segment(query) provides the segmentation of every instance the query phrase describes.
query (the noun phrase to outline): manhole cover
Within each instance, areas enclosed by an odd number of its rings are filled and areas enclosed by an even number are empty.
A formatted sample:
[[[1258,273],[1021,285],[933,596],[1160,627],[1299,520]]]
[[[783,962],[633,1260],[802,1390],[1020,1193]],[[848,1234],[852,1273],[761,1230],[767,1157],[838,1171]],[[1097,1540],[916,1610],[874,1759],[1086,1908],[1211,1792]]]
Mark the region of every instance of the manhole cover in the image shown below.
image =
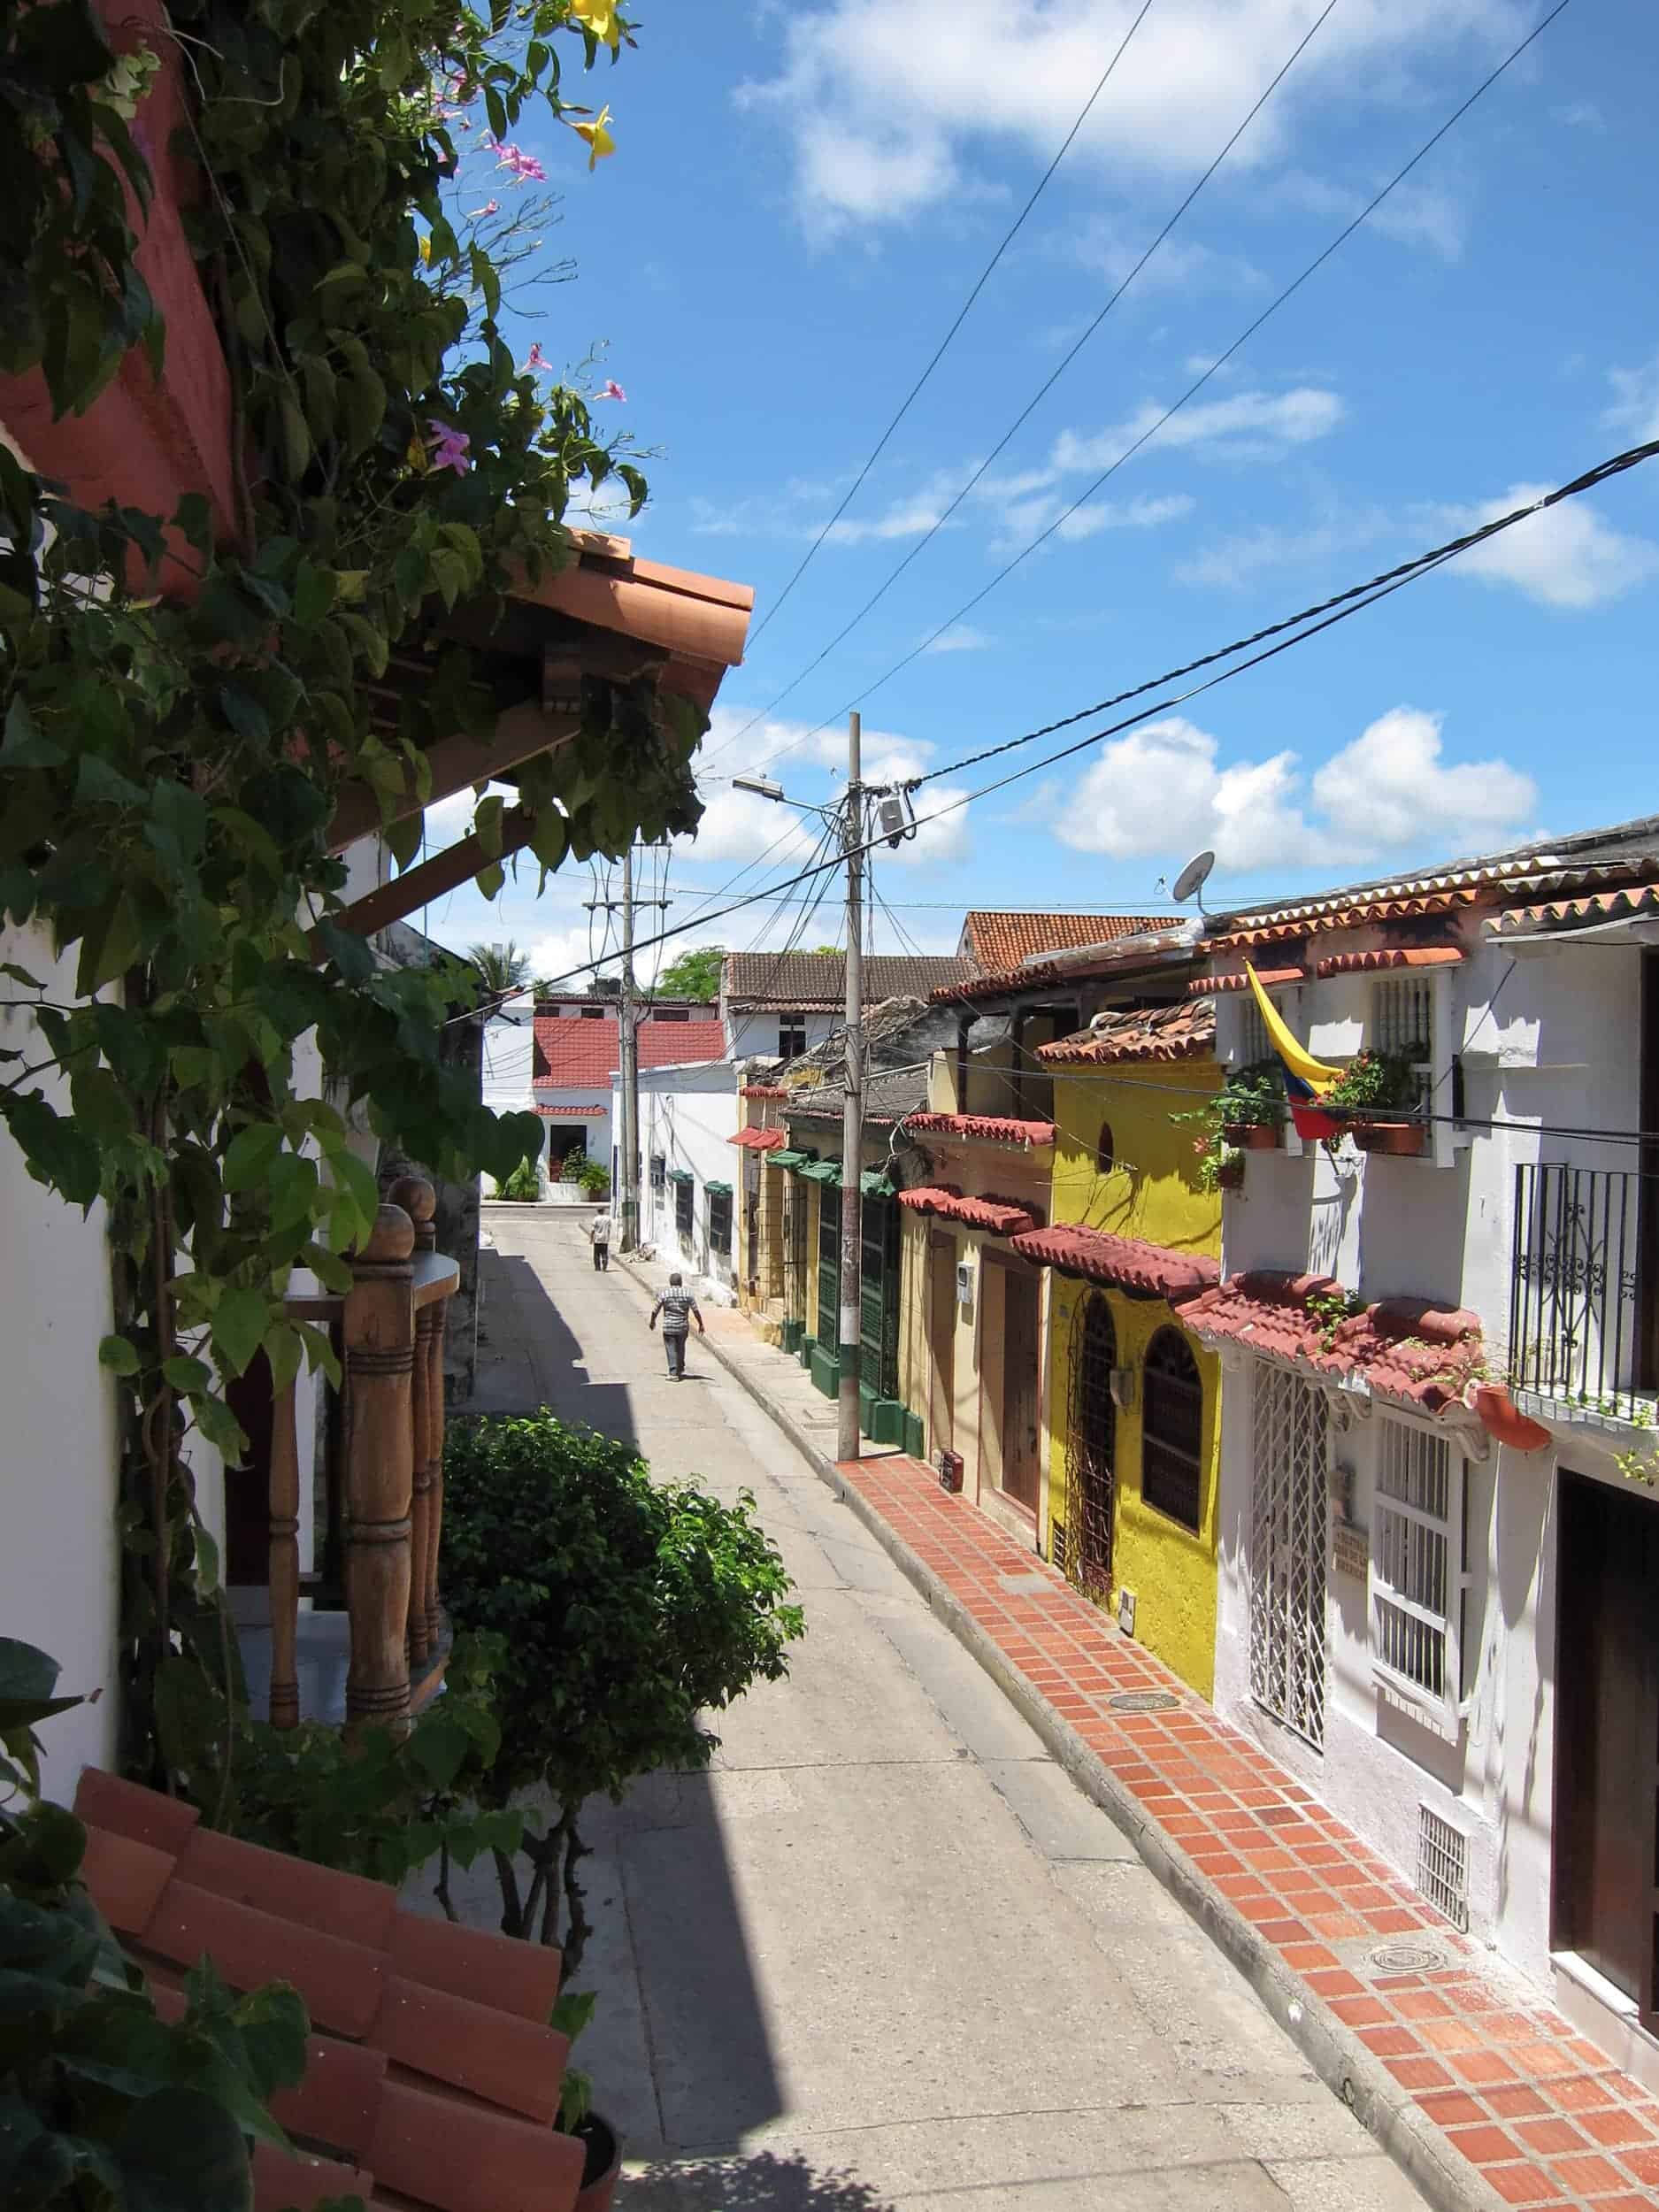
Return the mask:
[[[1166,1691],[1142,1691],[1114,1694],[1108,1698],[1107,1704],[1110,1709],[1120,1712],[1138,1713],[1164,1711],[1179,1708],[1181,1702],[1179,1696]]]
[[[1400,1941],[1379,1946],[1368,1952],[1368,1962],[1378,1975],[1420,1973],[1443,1969],[1449,1962],[1440,1947],[1428,1942]]]

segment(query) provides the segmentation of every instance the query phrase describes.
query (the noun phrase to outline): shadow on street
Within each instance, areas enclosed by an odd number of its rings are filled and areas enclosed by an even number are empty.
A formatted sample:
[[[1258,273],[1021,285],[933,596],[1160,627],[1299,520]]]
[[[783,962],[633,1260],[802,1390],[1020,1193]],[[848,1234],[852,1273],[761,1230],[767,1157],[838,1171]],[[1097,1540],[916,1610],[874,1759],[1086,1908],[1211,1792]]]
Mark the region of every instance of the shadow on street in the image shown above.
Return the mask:
[[[764,2151],[655,2163],[628,2175],[618,2196],[631,2212],[759,2212],[762,2207],[772,2212],[894,2212],[889,2200],[844,2169],[817,2170],[799,2153],[781,2156]]]

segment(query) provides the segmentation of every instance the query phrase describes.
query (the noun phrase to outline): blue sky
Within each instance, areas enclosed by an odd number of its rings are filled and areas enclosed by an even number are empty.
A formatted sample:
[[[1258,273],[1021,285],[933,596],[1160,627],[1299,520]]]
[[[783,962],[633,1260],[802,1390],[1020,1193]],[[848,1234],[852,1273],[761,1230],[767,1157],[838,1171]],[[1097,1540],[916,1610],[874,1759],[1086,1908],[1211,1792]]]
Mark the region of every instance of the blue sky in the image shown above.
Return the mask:
[[[670,921],[685,925],[780,836],[737,894],[775,879],[815,832],[723,780],[763,766],[803,800],[833,798],[848,703],[862,694],[867,773],[929,769],[1116,692],[1348,585],[1659,430],[1659,303],[1651,235],[1659,19],[1648,10],[1576,0],[1389,201],[1098,496],[933,649],[879,680],[974,595],[1242,330],[1546,12],[1538,0],[1341,0],[1250,131],[1011,445],[872,613],[770,716],[740,737],[870,595],[994,445],[1294,48],[1323,0],[1155,0],[1087,123],[870,480],[723,693],[705,749],[704,831],[672,856]],[[787,5],[650,10],[633,52],[596,73],[618,150],[590,175],[576,141],[548,126],[520,134],[565,197],[548,248],[574,256],[578,273],[518,334],[572,365],[599,340],[649,463],[652,503],[627,529],[642,554],[753,584],[764,618],[1043,170],[1135,12],[1129,0],[804,0]],[[878,868],[880,948],[950,949],[965,905],[1157,909],[1164,878],[1202,845],[1217,849],[1220,897],[1333,882],[1652,810],[1653,641],[1659,605],[1659,465],[1540,519],[1169,718],[956,813]],[[545,973],[588,956],[588,872],[566,872],[537,902],[532,869],[491,908],[469,889],[426,917],[445,942],[515,937]],[[781,944],[800,910],[773,904],[694,934],[738,946]],[[833,892],[804,941],[835,935]],[[922,803],[969,787],[972,776],[925,787]]]

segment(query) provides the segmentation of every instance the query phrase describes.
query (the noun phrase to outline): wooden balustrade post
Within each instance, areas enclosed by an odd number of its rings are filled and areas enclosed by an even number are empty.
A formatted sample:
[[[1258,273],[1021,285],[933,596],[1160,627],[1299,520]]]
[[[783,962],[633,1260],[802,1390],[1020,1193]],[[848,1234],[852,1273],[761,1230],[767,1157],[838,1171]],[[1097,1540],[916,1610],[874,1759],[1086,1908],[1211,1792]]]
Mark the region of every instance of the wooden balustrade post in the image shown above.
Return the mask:
[[[343,1337],[351,1416],[347,1460],[345,1576],[350,1653],[347,1690],[347,1726],[406,1724],[409,1708],[409,1673],[405,1645],[411,1575],[411,1521],[414,1454],[413,1391],[416,1340],[411,1261],[416,1233],[407,1213],[398,1205],[382,1203],[369,1242],[352,1260],[353,1286],[344,1300]]]
[[[299,1691],[297,1663],[299,1485],[295,1386],[291,1382],[274,1394],[268,1500],[269,1528],[268,1580],[271,1647],[268,1717],[271,1726],[283,1730],[298,1725]]]
[[[436,1621],[429,1621],[428,1588],[435,1580],[436,1540],[434,1526],[434,1490],[441,1483],[443,1410],[441,1352],[434,1359],[434,1340],[442,1327],[444,1303],[435,1301],[417,1310],[412,1407],[411,1571],[406,1630],[408,1652],[412,1667],[424,1663],[437,1646]],[[389,1201],[407,1212],[413,1225],[417,1256],[435,1250],[436,1193],[426,1179],[409,1175],[393,1184]]]

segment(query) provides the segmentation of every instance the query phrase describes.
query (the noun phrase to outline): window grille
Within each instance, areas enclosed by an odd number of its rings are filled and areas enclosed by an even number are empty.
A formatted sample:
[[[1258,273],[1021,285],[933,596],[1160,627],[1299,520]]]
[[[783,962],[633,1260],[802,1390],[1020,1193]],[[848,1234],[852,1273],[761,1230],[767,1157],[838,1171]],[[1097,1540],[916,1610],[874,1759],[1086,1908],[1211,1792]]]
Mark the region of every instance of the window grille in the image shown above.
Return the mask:
[[[603,1006],[581,1007],[578,1011],[580,1018],[593,1020],[603,1020],[607,1018],[608,1010]]]
[[[1329,1516],[1327,1479],[1328,1410],[1325,1394],[1302,1377],[1258,1360],[1253,1364],[1254,1464],[1250,1543],[1250,1686],[1255,1701],[1318,1749],[1323,1749],[1326,1666],[1325,1570]]]
[[[805,1017],[787,1016],[780,1019],[778,1052],[780,1057],[791,1059],[803,1054],[807,1048]]]
[[[654,1194],[660,1194],[665,1190],[666,1179],[666,1165],[665,1156],[653,1153],[649,1160],[649,1176],[650,1188]]]
[[[694,1223],[694,1183],[688,1176],[675,1181],[675,1224],[677,1237],[688,1242],[692,1236]]]
[[[1466,1932],[1469,1924],[1469,1885],[1468,1838],[1426,1804],[1420,1804],[1417,1880],[1418,1891],[1455,1928]]]
[[[658,1007],[653,1010],[651,1018],[657,1022],[668,1023],[687,1023],[691,1019],[690,1010],[686,1008]]]
[[[1065,1459],[1064,1524],[1057,1524],[1054,1562],[1074,1585],[1094,1598],[1106,1599],[1111,1587],[1115,1489],[1116,1409],[1110,1392],[1110,1376],[1117,1361],[1116,1337],[1110,1306],[1103,1294],[1090,1293],[1074,1319],[1070,1336],[1070,1414]],[[1076,1532],[1075,1540],[1066,1541],[1067,1530]]]
[[[1431,1057],[1433,1025],[1432,985],[1430,978],[1409,972],[1377,978],[1372,986],[1371,1042],[1379,1052],[1406,1055],[1427,1064]]]
[[[1374,1671],[1417,1707],[1425,1699],[1440,1708],[1443,1719],[1455,1725],[1462,1694],[1461,1661],[1463,1588],[1463,1462],[1447,1439],[1389,1417],[1380,1417],[1371,1546],[1371,1655]]]
[[[1242,997],[1238,1008],[1238,1060],[1241,1064],[1249,1065],[1273,1056],[1273,1048],[1263,1018],[1252,993]]]
[[[1147,1350],[1143,1379],[1142,1449],[1142,1493],[1145,1502],[1195,1532],[1201,1525],[1203,1387],[1196,1362],[1184,1334],[1172,1325],[1158,1329]]]
[[[708,1194],[709,1217],[709,1240],[711,1250],[728,1256],[731,1251],[733,1208],[732,1194],[710,1190]]]

